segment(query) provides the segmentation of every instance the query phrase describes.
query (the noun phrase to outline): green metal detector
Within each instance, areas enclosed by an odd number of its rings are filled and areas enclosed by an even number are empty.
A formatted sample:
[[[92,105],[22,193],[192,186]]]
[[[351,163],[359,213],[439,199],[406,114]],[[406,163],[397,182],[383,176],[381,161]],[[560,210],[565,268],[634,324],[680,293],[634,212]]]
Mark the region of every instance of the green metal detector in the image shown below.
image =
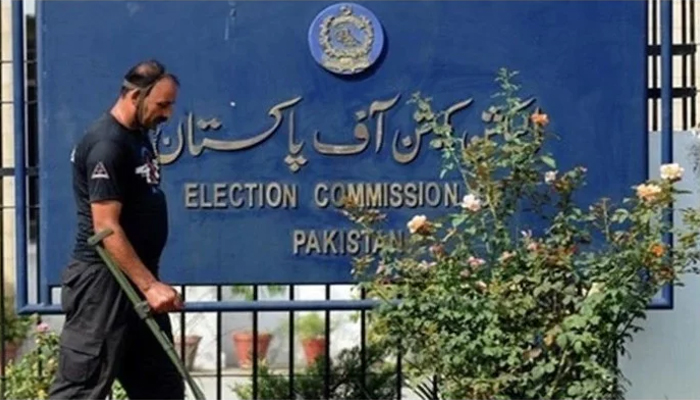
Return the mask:
[[[126,293],[140,318],[144,320],[158,341],[189,386],[194,394],[196,400],[205,400],[203,393],[191,376],[178,356],[172,343],[158,325],[152,315],[149,307],[146,301],[142,300],[137,294],[121,270],[111,256],[103,246],[103,240],[114,232],[110,229],[107,229],[96,234],[88,239],[88,243],[95,248],[121,287]]]

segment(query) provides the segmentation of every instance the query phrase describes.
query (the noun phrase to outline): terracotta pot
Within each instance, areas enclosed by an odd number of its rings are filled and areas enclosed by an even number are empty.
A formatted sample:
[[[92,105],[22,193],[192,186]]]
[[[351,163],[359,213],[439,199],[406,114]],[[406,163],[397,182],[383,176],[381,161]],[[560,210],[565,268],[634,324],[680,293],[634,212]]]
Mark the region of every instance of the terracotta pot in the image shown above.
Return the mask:
[[[239,367],[246,369],[252,368],[253,344],[253,336],[252,332],[236,332],[232,335],[239,362]],[[266,358],[270,343],[272,339],[272,335],[268,333],[259,333],[257,338],[258,354],[258,360],[263,360]]]
[[[192,369],[200,341],[201,341],[202,337],[198,335],[185,335],[185,365],[188,370]],[[181,337],[178,335],[174,335],[174,346],[177,353],[178,357],[182,359],[181,350]]]
[[[316,337],[314,338],[302,339],[302,345],[305,355],[308,367],[312,365],[316,362],[319,357],[325,356],[326,341],[326,337]]]
[[[0,366],[4,364],[6,366],[9,361],[11,360],[15,360],[19,349],[20,345],[15,343],[9,342],[5,342],[4,347],[5,352],[5,356],[4,359],[0,359]]]

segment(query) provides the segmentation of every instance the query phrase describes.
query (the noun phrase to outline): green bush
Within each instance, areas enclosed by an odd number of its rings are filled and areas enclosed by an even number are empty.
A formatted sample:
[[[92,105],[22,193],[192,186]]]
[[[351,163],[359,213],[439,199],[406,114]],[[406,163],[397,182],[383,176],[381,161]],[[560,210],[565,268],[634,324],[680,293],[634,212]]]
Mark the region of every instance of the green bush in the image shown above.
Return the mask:
[[[356,258],[354,271],[371,298],[379,300],[370,329],[381,346],[406,352],[407,375],[420,383],[436,375],[443,398],[499,399],[572,398],[585,399],[622,398],[626,383],[617,361],[634,333],[641,329],[637,322],[645,317],[648,304],[665,284],[678,284],[682,274],[699,271],[692,265],[700,259],[697,248],[700,220],[698,210],[670,210],[680,192],[675,186],[684,169],[675,163],[661,166],[661,179],[640,183],[628,199],[603,199],[590,205],[581,205],[575,194],[587,179],[585,166],[562,166],[546,151],[549,117],[539,109],[532,111],[532,102],[519,98],[513,74],[502,69],[497,78],[501,91],[496,95],[497,103],[484,110],[485,131],[466,140],[456,137],[445,112],[434,111],[429,99],[414,95],[416,122],[433,132],[432,145],[444,155],[441,176],[454,173],[467,190],[460,207],[448,211],[438,219],[416,214],[407,224],[409,239],[401,244],[379,234],[388,216],[348,200],[345,212],[349,218],[376,235],[383,245],[380,252]],[[669,214],[683,219],[685,230],[668,225]],[[662,239],[672,231],[677,243],[671,248]],[[538,226],[524,226],[525,217],[537,221]]]
[[[2,324],[4,331],[4,340],[9,343],[20,344],[28,335],[32,325],[32,320],[30,317],[17,315],[14,310],[14,299],[9,296],[5,298],[2,322]]]
[[[30,351],[8,364],[5,373],[5,389],[3,399],[46,399],[58,367],[59,351],[60,347],[59,342],[60,338],[58,334],[50,330],[49,325],[44,322],[37,325],[33,333],[35,345]],[[116,380],[113,386],[112,400],[127,400],[126,392]],[[28,318],[31,322],[35,319]]]
[[[51,331],[46,323],[39,323],[34,331],[35,345],[31,350],[14,361],[10,361],[5,372],[5,388],[4,399],[46,399],[52,382],[58,366],[58,358],[59,338],[57,334]]]
[[[294,376],[294,390],[291,398],[300,399],[391,399],[396,398],[396,386],[397,373],[394,365],[385,361],[386,351],[376,346],[368,345],[365,350],[365,363],[363,364],[362,352],[359,347],[355,347],[341,351],[337,358],[331,361],[328,387],[329,397],[325,397],[326,371],[326,358],[323,357]],[[279,400],[290,399],[289,390],[289,380],[288,376],[273,372],[265,365],[261,365],[259,370],[258,385],[258,399]],[[252,384],[236,384],[232,388],[239,398],[246,400],[252,399]],[[363,371],[366,376],[362,382]],[[367,365],[366,371],[362,365]]]

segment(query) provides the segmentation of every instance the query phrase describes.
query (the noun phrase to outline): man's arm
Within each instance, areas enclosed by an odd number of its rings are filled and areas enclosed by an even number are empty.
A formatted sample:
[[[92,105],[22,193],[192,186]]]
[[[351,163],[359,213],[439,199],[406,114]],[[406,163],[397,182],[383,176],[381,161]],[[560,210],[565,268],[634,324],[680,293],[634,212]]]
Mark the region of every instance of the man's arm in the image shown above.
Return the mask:
[[[126,182],[125,176],[130,172],[128,167],[127,156],[119,144],[111,141],[102,141],[95,144],[88,154],[86,161],[89,197],[90,200],[94,231],[97,233],[110,228],[114,233],[103,240],[105,248],[114,258],[118,265],[144,295],[151,309],[156,312],[165,312],[180,309],[181,304],[178,294],[173,288],[158,281],[139,258],[125,234],[120,222],[120,218]]]
[[[178,295],[171,287],[156,280],[153,275],[140,260],[126,236],[119,222],[119,217],[122,207],[120,202],[112,200],[93,202],[91,206],[95,233],[110,228],[114,233],[103,240],[105,248],[112,256],[120,267],[144,295],[151,308],[156,312],[165,312],[180,309],[182,305]]]
[[[151,287],[156,280],[152,273],[148,270],[138,257],[126,236],[119,222],[119,218],[122,206],[120,202],[112,200],[113,201],[104,201],[92,202],[91,207],[93,220],[94,232],[98,233],[107,229],[111,229],[114,233],[103,240],[104,246],[114,258],[119,265],[140,290],[144,293]]]

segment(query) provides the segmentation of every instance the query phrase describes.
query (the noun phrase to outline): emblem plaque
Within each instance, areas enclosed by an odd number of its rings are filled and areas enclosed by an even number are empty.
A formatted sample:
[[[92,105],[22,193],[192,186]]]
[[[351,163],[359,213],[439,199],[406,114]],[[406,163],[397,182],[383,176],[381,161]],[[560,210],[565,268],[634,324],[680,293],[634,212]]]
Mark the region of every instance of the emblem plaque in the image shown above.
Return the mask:
[[[310,26],[308,36],[310,50],[317,63],[327,70],[336,74],[349,75],[360,73],[374,64],[381,54],[384,44],[384,38],[382,26],[374,14],[365,7],[352,3],[339,3],[328,7],[319,13]]]

